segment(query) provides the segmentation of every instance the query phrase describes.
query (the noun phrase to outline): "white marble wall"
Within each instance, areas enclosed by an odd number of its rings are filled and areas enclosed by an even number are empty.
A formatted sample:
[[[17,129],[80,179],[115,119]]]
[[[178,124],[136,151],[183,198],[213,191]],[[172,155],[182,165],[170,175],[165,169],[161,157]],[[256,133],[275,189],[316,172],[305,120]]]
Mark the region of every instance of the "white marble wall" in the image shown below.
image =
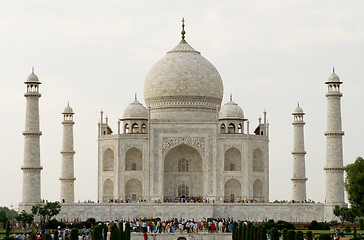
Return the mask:
[[[98,220],[132,219],[135,218],[154,218],[159,217],[164,220],[167,220],[176,217],[178,218],[199,220],[203,218],[232,218],[238,220],[261,221],[270,219],[279,220],[283,220],[293,222],[311,222],[312,220],[325,221],[336,219],[335,216],[325,216],[324,211],[325,205],[318,203],[305,204],[275,203],[253,203],[245,204],[239,203],[231,204],[217,203],[213,204],[195,203],[161,203],[157,204],[151,203],[103,203],[99,204],[93,203],[82,203],[78,204],[62,204],[61,212],[56,218],[66,218],[70,219],[77,218],[84,220],[90,217],[96,218]]]

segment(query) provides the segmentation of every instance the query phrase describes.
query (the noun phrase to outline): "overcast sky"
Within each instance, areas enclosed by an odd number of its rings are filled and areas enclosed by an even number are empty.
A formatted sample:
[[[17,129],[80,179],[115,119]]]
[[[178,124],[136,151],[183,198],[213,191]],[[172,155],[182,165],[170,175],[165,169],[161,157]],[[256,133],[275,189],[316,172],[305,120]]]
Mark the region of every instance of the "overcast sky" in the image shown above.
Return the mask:
[[[305,112],[305,136],[307,184],[307,197],[316,201],[325,201],[325,140],[324,133],[326,126],[326,81],[334,66],[343,83],[342,115],[344,135],[344,165],[353,162],[357,156],[364,156],[363,130],[364,52],[364,1],[304,0],[213,1],[209,0],[192,1],[108,0],[67,0],[61,1],[37,0],[22,0],[12,1],[0,0],[0,30],[1,116],[1,184],[0,205],[15,206],[21,201],[23,156],[25,111],[24,82],[30,73],[33,66],[42,84],[40,88],[42,95],[40,102],[41,135],[42,198],[54,201],[60,198],[60,177],[62,137],[61,113],[69,100],[75,112],[74,138],[75,144],[75,200],[97,200],[97,126],[101,107],[109,118],[112,129],[117,132],[117,120],[137,93],[140,101],[144,104],[143,89],[145,76],[152,66],[180,41],[181,17],[186,17],[186,40],[218,69],[224,83],[224,104],[231,92],[234,99],[242,108],[253,129],[258,123],[258,118],[266,108],[270,125],[270,200],[292,198],[292,145],[293,135],[291,114],[298,101]]]

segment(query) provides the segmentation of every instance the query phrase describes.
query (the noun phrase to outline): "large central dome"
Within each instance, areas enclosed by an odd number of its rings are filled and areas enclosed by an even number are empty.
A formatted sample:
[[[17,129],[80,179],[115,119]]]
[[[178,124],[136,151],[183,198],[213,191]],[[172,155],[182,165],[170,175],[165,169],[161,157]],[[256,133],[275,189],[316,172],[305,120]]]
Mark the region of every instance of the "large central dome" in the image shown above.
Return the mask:
[[[176,108],[180,111],[186,110],[191,111],[194,109],[214,110],[221,105],[223,94],[223,83],[220,75],[215,67],[197,51],[192,48],[183,38],[174,49],[170,51],[152,67],[146,77],[144,87],[144,94],[146,105],[151,107],[151,110],[155,109],[169,109],[169,111]]]

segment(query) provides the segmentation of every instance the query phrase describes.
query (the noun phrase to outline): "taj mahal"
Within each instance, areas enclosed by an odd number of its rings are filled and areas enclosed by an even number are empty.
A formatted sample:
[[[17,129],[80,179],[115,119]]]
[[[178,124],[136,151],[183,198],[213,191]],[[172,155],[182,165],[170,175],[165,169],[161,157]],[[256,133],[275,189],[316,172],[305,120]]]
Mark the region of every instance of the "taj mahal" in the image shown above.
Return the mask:
[[[144,104],[136,97],[121,114],[117,129],[112,129],[102,111],[99,118],[97,143],[98,153],[98,200],[93,203],[74,203],[74,187],[76,179],[74,175],[74,143],[73,130],[75,122],[73,110],[68,104],[63,112],[63,134],[60,200],[62,207],[59,217],[73,217],[81,219],[93,217],[99,220],[106,219],[148,217],[160,217],[164,219],[175,217],[198,219],[202,217],[245,219],[255,221],[266,219],[284,220],[295,222],[322,221],[334,219],[332,211],[334,205],[345,205],[343,179],[344,174],[342,146],[341,105],[341,80],[334,71],[325,83],[328,88],[326,93],[327,105],[326,156],[326,199],[324,203],[307,203],[304,134],[304,110],[298,105],[292,112],[294,138],[292,154],[293,163],[292,176],[292,203],[273,203],[269,201],[269,127],[266,110],[262,114],[263,118],[251,122],[246,118],[242,109],[234,100],[232,94],[228,102],[223,102],[223,81],[217,69],[186,41],[183,21],[180,42],[152,67],[146,76],[144,84]],[[24,134],[23,188],[22,201],[19,205],[19,210],[28,209],[35,204],[41,203],[41,185],[40,138],[42,134],[39,125],[40,80],[33,70],[26,82],[26,121]],[[181,203],[181,199],[198,199],[197,202]]]

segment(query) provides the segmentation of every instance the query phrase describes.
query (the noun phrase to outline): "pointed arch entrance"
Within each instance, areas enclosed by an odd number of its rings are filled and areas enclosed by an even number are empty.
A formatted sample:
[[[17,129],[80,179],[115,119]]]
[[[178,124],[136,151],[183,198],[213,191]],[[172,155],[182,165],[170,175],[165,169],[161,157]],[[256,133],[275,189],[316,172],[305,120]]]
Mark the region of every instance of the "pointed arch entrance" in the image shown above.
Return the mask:
[[[202,158],[200,153],[194,148],[186,144],[181,144],[169,150],[164,159],[164,199],[174,199],[177,197],[203,197],[203,185]]]

